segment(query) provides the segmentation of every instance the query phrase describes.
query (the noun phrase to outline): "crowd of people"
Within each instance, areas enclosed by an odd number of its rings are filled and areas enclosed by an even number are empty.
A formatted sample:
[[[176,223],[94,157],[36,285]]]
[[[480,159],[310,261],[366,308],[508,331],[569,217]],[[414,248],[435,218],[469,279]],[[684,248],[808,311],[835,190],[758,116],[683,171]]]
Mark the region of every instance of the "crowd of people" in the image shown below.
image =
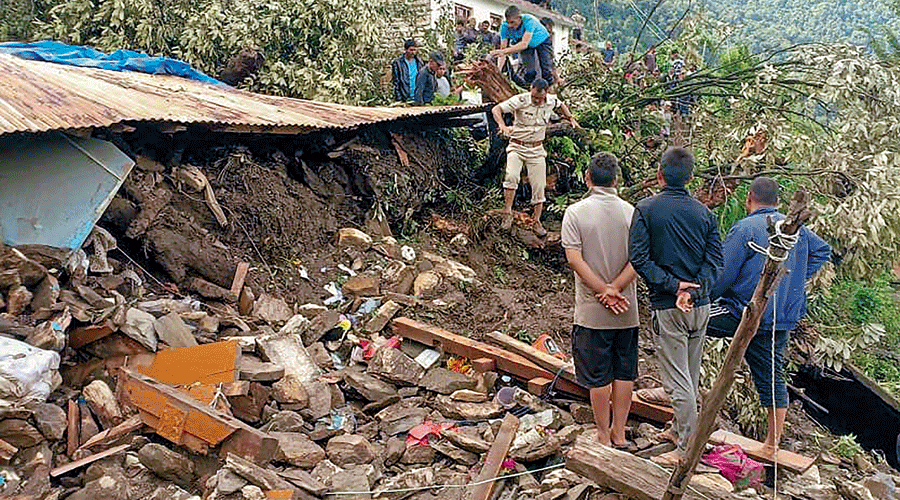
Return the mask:
[[[638,305],[636,279],[642,278],[649,289],[651,313],[650,327],[655,339],[663,388],[638,390],[638,397],[673,406],[674,420],[659,437],[673,441],[677,449],[653,459],[665,465],[676,465],[697,425],[701,360],[706,336],[732,337],[751,299],[766,259],[764,250],[769,240],[768,221],[786,218],[779,210],[779,186],[773,178],[758,177],[752,181],[744,204],[748,215],[730,229],[723,245],[715,215],[685,189],[693,175],[694,159],[690,150],[672,146],[663,155],[655,177],[661,191],[633,206],[618,196],[616,188],[620,172],[616,158],[608,153],[595,154],[583,176],[589,191],[585,198],[565,209],[560,238],[576,280],[572,348],[577,380],[588,387],[600,444],[627,449],[625,427],[638,370]],[[541,238],[548,233],[541,223],[546,183],[546,152],[543,146],[552,115],[579,126],[568,107],[549,89],[559,79],[553,62],[552,24],[510,6],[499,28],[483,21],[476,32],[474,20],[458,22],[454,59],[471,43],[484,44],[502,72],[511,56],[519,57],[518,71],[507,71],[511,79],[528,90],[494,106],[491,113],[501,135],[508,139],[506,169],[502,184],[504,195],[502,229],[511,229],[513,203],[523,169],[527,170],[531,191],[533,230]],[[768,410],[768,431],[760,453],[775,453],[784,427],[787,399],[784,375],[784,353],[791,331],[806,312],[806,283],[832,255],[828,244],[804,226],[786,260],[787,277],[780,282],[745,355],[762,405]],[[426,65],[417,57],[415,41],[410,40],[393,67],[395,99],[429,102],[437,92],[448,92],[449,84],[438,83],[448,68],[442,53],[432,53]],[[626,82],[641,86],[654,79],[673,84],[690,74],[681,55],[673,50],[663,65],[657,62],[656,47],[651,47],[639,62],[630,58],[623,68]],[[606,68],[617,67],[617,55],[609,41],[599,53]],[[672,111],[688,115],[690,102],[677,101]],[[509,126],[503,114],[513,115]]]

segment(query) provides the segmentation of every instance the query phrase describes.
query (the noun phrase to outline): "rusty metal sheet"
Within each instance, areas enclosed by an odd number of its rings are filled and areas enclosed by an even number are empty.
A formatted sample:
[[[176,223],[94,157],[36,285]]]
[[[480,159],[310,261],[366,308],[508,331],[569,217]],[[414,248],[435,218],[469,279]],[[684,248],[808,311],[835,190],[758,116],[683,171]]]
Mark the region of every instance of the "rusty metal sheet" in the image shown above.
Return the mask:
[[[182,436],[183,436],[188,413],[170,404],[164,408],[155,431],[161,436],[176,444],[182,444]]]
[[[115,124],[143,122],[160,123],[203,124],[222,130],[252,133],[300,134],[317,130],[354,128],[362,125],[431,116],[448,118],[485,110],[486,106],[360,107],[258,94],[237,89],[209,85],[173,76],[114,71],[19,59],[8,55],[0,55],[0,134],[109,127]]]

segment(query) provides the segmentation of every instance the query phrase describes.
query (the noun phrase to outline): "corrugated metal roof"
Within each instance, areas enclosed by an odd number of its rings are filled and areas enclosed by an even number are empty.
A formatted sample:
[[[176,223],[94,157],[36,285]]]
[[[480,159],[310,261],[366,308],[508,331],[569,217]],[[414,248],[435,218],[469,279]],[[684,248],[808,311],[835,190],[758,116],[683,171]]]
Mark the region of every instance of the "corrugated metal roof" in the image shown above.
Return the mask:
[[[168,122],[186,124],[204,124],[238,131],[280,133],[303,133],[324,129],[347,129],[369,124],[434,115],[459,116],[482,110],[484,106],[420,107],[360,107],[258,94],[231,88],[208,85],[173,76],[113,71],[33,61],[0,55],[0,134],[108,127],[118,123],[141,122]]]
[[[519,7],[521,11],[531,13],[539,18],[544,17],[549,17],[556,22],[570,26],[577,26],[577,24],[572,18],[554,10],[544,8],[527,0],[505,0],[505,3]]]

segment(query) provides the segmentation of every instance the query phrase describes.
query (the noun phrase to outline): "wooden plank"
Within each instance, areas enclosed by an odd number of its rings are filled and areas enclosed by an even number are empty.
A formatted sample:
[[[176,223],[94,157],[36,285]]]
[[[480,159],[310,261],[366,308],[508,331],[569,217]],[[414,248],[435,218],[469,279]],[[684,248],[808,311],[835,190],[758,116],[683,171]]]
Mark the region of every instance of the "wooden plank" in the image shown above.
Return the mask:
[[[536,377],[538,378],[531,379],[527,382],[528,392],[534,395],[538,396],[542,396],[546,390],[552,382],[553,380],[542,377]]]
[[[489,358],[477,358],[471,360],[472,367],[476,371],[482,373],[496,370],[496,364],[493,359]]]
[[[531,379],[542,378],[551,380],[555,378],[555,371],[551,372],[523,356],[492,345],[477,341],[401,316],[392,322],[393,329],[396,334],[422,343],[432,347],[439,347],[446,352],[467,357],[471,360],[482,358],[494,360],[496,370],[506,372],[526,381]],[[673,411],[671,407],[649,404],[633,395],[631,413],[637,416],[663,424],[673,418]],[[588,389],[573,381],[561,377],[557,382],[556,389],[565,393],[586,400],[590,398]],[[558,358],[552,358],[559,362]]]
[[[109,443],[122,436],[138,430],[144,425],[139,416],[136,415],[131,417],[114,427],[105,430],[87,440],[79,449],[89,448],[97,445]]]
[[[69,334],[68,340],[69,346],[75,349],[79,349],[83,346],[112,334],[116,329],[110,320],[108,320],[98,325],[91,325],[75,328]]]
[[[246,277],[250,268],[250,264],[246,262],[239,262],[237,266],[236,270],[230,290],[235,296],[239,296],[243,288]]]
[[[519,419],[508,412],[504,417],[499,431],[485,458],[481,471],[474,482],[478,483],[497,477],[508,452],[519,425]],[[483,484],[476,485],[467,496],[467,500],[490,500],[495,484],[494,480]]]
[[[129,448],[131,444],[123,444],[92,455],[79,460],[74,461],[60,467],[50,470],[50,477],[56,477],[65,474],[79,468],[90,464],[96,461],[113,455],[123,451]]]
[[[585,433],[577,439],[574,445],[566,455],[566,468],[579,474],[593,481],[602,487],[608,488],[635,500],[657,500],[663,496],[669,481],[670,473],[648,460],[642,459],[623,451],[616,450],[610,447],[600,446],[591,433]],[[713,488],[703,483],[699,477],[690,484],[697,491],[687,488],[683,497],[688,500],[729,500],[739,498],[729,491]]]
[[[80,416],[79,407],[75,400],[70,399],[68,400],[67,423],[67,455],[72,456],[79,447],[80,441]]]
[[[766,464],[773,464],[772,459],[757,452],[762,446],[762,443],[739,435],[722,430],[718,430],[710,436],[709,442],[714,445],[727,444],[735,444],[740,446],[749,457]],[[778,466],[795,473],[801,474],[811,467],[815,463],[815,459],[806,457],[786,450],[779,450],[778,455]]]
[[[237,419],[196,401],[180,391],[162,384],[137,372],[123,368],[120,376],[124,378],[125,390],[132,404],[141,410],[142,421],[161,435],[179,444],[185,444],[200,452],[204,447],[197,440],[212,446],[221,445],[220,452],[223,456],[229,451],[258,463],[265,463],[271,460],[279,450],[277,440]]]
[[[523,342],[497,331],[486,333],[486,337],[508,350],[526,358],[545,369],[554,373],[560,373],[560,376],[574,382],[576,379],[574,365],[566,362],[537,349]]]

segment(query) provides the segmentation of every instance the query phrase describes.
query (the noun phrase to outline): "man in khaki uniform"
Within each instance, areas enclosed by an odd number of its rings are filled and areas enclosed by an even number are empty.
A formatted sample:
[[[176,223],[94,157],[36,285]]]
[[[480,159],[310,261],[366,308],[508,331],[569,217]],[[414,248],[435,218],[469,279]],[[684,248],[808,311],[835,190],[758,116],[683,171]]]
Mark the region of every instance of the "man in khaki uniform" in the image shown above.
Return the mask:
[[[588,388],[600,444],[626,449],[625,425],[630,408],[633,385],[638,373],[638,331],[639,321],[635,279],[637,275],[629,261],[629,231],[634,211],[634,207],[617,196],[616,183],[619,168],[616,158],[606,152],[593,156],[584,180],[590,191],[584,199],[568,207],[564,215],[561,236],[568,263],[575,273],[576,287],[574,324],[572,333],[573,353],[577,380]],[[613,413],[610,427],[610,405]]]
[[[502,229],[510,229],[512,222],[512,206],[523,166],[527,167],[529,180],[532,190],[532,203],[534,207],[534,230],[537,235],[543,237],[548,233],[539,222],[545,200],[544,192],[546,185],[546,152],[543,147],[546,129],[549,124],[552,112],[558,108],[561,116],[565,118],[575,127],[579,126],[567,106],[559,101],[556,95],[547,93],[548,81],[538,78],[532,83],[530,92],[517,95],[493,107],[492,113],[501,134],[510,138],[507,153],[506,175],[503,183],[505,203]],[[505,126],[502,113],[514,113],[514,126]]]

